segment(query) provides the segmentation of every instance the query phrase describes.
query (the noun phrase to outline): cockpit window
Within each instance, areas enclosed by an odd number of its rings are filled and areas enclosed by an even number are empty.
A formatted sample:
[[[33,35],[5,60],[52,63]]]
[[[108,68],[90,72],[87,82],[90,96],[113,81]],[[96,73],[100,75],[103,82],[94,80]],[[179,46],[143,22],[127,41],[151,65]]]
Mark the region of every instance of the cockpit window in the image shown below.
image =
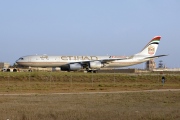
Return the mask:
[[[19,58],[19,60],[23,60],[25,58]]]

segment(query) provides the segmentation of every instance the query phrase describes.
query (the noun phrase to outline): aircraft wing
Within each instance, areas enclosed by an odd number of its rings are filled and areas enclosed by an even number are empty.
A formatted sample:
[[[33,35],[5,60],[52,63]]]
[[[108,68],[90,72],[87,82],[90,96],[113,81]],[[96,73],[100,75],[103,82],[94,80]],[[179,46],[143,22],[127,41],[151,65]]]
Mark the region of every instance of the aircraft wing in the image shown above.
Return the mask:
[[[147,57],[144,59],[156,58],[162,57],[165,56],[169,56],[167,55],[156,55],[158,56]]]
[[[127,56],[126,58],[122,58],[112,59],[108,59],[98,60],[99,61],[103,63],[114,62],[112,61],[121,60],[128,59]],[[97,61],[97,60],[96,60],[96,61]]]
[[[107,59],[95,60],[91,60],[78,62],[69,62],[72,63],[80,63],[82,65],[86,65],[90,62],[99,61],[102,63],[109,63],[117,60],[121,60],[128,59],[128,57],[124,58],[115,58]],[[68,64],[69,64],[69,63],[68,62]]]

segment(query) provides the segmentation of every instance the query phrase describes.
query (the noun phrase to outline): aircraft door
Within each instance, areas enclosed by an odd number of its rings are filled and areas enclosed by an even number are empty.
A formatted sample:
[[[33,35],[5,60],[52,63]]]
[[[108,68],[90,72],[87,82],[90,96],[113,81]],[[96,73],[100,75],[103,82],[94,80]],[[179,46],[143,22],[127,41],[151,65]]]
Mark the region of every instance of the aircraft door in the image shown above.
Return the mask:
[[[56,57],[56,62],[60,62],[60,57]]]
[[[28,57],[28,62],[31,62],[31,57]]]

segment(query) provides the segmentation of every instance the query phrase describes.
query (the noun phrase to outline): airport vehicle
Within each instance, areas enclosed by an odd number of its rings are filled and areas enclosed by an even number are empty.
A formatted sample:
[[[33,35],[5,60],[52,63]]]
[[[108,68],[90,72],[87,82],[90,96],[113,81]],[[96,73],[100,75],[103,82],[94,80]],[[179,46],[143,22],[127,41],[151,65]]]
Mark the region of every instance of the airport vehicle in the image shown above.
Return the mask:
[[[159,55],[155,56],[161,37],[160,36],[156,36],[138,53],[131,56],[58,56],[38,55],[33,55],[21,57],[15,62],[19,65],[33,67],[60,67],[62,71],[76,71],[82,69],[83,69],[89,72],[95,72],[101,68],[105,67],[109,67],[113,68],[129,66],[142,63],[148,61],[148,60],[164,56],[167,56],[165,55]]]

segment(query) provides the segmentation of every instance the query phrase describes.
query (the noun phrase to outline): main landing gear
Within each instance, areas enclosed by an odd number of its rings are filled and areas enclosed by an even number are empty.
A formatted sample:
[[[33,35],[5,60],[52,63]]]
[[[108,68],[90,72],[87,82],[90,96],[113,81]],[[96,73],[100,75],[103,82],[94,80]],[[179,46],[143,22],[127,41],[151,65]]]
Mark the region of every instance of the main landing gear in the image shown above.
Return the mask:
[[[98,73],[98,70],[87,70],[88,73]]]

